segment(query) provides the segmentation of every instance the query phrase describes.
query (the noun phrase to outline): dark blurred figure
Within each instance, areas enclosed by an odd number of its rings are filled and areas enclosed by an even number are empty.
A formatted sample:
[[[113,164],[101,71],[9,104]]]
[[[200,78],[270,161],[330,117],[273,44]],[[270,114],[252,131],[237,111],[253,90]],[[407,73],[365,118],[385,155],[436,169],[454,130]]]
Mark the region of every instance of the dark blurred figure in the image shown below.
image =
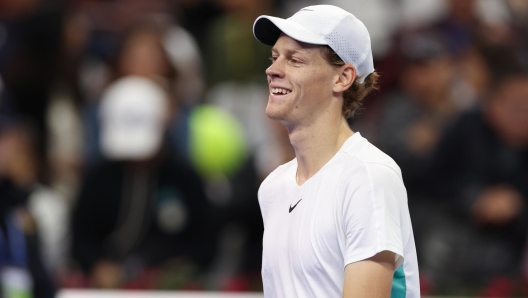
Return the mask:
[[[38,228],[34,218],[28,210],[28,198],[35,189],[36,175],[36,165],[30,133],[26,129],[16,126],[0,127],[0,296],[8,298],[17,295],[25,295],[33,297],[54,297],[54,288],[49,275],[42,262],[40,245],[38,235]]]
[[[455,79],[454,61],[447,48],[444,36],[432,31],[419,31],[406,34],[402,39],[400,49],[405,61],[399,75],[399,87],[396,91],[386,94],[382,99],[382,106],[379,117],[380,121],[377,136],[375,143],[395,160],[401,167],[410,199],[421,189],[423,176],[427,169],[427,163],[445,129],[456,117],[462,109],[457,103],[453,90]]]
[[[429,177],[433,186],[432,191],[444,206],[430,213],[428,241],[424,241],[422,267],[423,273],[432,279],[436,293],[442,294],[467,292],[487,297],[509,297],[528,294],[520,292],[519,286],[522,254],[526,241],[528,222],[527,218],[528,196],[528,73],[517,64],[508,69],[495,69],[495,74],[489,95],[481,107],[464,113],[440,142]],[[505,57],[512,56],[507,52],[502,52]]]
[[[136,288],[181,289],[192,287],[209,264],[215,251],[214,227],[208,225],[210,210],[200,178],[186,162],[173,159],[166,148],[166,133],[171,110],[169,98],[165,90],[152,80],[137,76],[127,76],[118,80],[108,87],[103,96],[100,109],[101,124],[100,147],[105,161],[86,173],[73,215],[73,255],[91,279],[91,286],[103,288],[128,287]]]
[[[9,101],[13,110],[35,130],[37,162],[40,180],[46,180],[46,152],[48,132],[45,117],[53,82],[57,76],[60,65],[60,56],[62,21],[62,10],[44,1],[38,0],[7,0],[0,3],[0,30],[2,34],[0,45],[0,73],[3,78],[5,91],[2,95],[3,101]]]

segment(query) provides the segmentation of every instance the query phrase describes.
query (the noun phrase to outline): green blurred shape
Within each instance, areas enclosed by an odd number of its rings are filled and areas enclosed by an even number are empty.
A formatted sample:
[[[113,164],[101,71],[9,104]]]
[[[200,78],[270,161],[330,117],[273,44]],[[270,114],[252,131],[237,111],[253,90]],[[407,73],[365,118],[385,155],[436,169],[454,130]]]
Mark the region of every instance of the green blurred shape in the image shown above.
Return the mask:
[[[194,109],[190,118],[190,154],[191,160],[195,168],[204,178],[209,179],[217,177],[221,175],[229,176],[238,170],[244,162],[247,156],[246,147],[243,129],[237,120],[229,114],[220,109],[210,105],[203,105]]]

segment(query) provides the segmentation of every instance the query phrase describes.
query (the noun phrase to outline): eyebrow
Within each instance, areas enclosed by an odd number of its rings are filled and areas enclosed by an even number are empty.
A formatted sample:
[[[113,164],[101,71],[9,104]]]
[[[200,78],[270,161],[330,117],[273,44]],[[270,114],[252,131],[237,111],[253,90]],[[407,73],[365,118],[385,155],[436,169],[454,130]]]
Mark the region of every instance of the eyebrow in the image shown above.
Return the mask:
[[[292,54],[306,52],[301,48],[294,48],[292,49],[287,49],[286,52],[288,54]],[[274,46],[271,50],[272,53],[278,53],[278,51]]]

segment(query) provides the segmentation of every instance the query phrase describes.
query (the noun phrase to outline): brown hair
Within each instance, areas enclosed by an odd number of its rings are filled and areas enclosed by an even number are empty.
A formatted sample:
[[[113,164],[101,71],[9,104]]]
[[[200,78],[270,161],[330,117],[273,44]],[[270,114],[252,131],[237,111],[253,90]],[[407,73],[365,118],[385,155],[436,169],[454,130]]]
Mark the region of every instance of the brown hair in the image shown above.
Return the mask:
[[[363,83],[361,83],[357,80],[355,80],[351,87],[343,92],[343,98],[342,115],[347,119],[353,116],[360,107],[362,103],[362,101],[371,91],[379,89],[378,82],[379,74],[374,71],[366,77]],[[322,49],[323,58],[325,58],[332,66],[336,67],[340,67],[346,64],[329,46],[323,46]]]

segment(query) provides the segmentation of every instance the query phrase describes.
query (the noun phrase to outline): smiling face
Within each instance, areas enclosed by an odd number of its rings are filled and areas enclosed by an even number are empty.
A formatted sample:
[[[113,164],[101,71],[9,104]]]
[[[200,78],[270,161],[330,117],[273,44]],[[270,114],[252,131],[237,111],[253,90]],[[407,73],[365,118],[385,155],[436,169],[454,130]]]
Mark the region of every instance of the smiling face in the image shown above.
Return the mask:
[[[301,43],[287,36],[282,33],[272,49],[271,65],[266,71],[270,93],[266,113],[268,117],[289,124],[309,123],[323,111],[327,111],[331,104],[336,106],[336,102],[332,99],[334,95],[334,83],[339,75],[339,69],[334,68],[323,58],[320,46]],[[337,107],[340,112],[341,107]]]

